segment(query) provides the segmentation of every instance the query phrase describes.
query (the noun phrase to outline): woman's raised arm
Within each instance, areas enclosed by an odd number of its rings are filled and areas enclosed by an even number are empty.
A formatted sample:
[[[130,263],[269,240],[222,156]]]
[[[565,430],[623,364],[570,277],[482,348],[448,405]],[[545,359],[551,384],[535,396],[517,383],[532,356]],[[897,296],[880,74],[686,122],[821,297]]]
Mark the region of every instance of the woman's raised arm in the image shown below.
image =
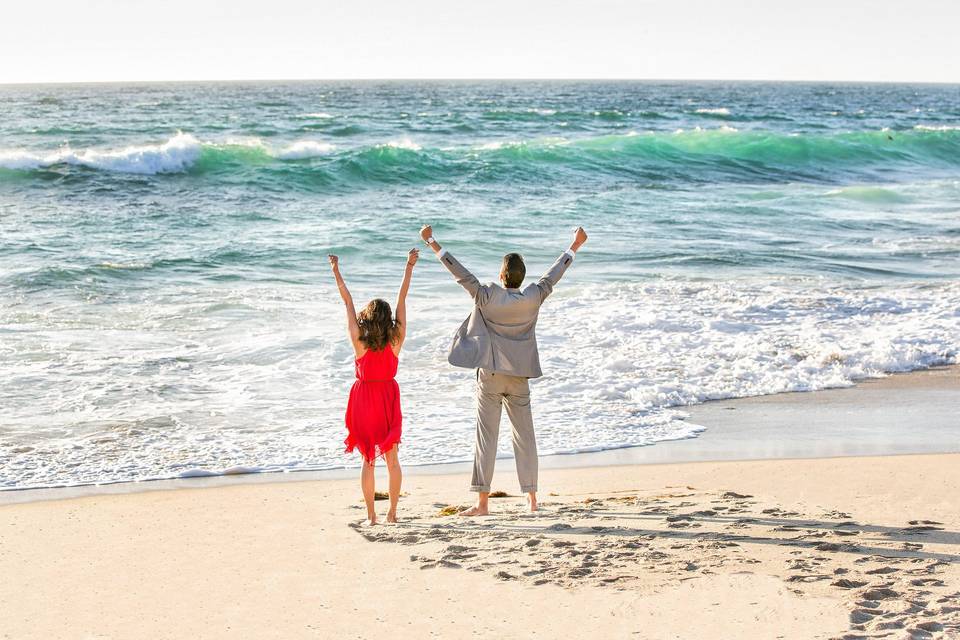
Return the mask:
[[[396,323],[397,329],[396,338],[396,342],[393,346],[394,352],[398,355],[405,339],[407,322],[406,315],[406,298],[409,290],[413,269],[419,257],[419,250],[415,248],[409,251],[402,281],[398,294],[395,308],[396,310]]]
[[[363,348],[359,340],[360,331],[357,321],[357,315],[352,297],[343,279],[339,269],[339,258],[335,255],[328,255],[328,259],[330,263],[338,288],[338,290],[346,308],[348,334],[354,347],[357,358],[362,354]]]

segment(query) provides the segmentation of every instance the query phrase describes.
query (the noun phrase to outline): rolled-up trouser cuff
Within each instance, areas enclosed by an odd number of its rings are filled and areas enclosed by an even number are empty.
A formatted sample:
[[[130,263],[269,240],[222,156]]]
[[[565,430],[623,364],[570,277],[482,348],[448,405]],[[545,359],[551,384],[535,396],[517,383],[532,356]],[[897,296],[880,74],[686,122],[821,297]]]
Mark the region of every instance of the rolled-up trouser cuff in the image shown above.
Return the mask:
[[[530,485],[526,486],[522,486],[521,488],[521,492],[524,493],[529,493],[536,492],[537,490],[537,486],[535,485]]]
[[[482,486],[472,485],[469,490],[473,492],[484,493],[490,493],[491,489],[489,485],[487,486]]]

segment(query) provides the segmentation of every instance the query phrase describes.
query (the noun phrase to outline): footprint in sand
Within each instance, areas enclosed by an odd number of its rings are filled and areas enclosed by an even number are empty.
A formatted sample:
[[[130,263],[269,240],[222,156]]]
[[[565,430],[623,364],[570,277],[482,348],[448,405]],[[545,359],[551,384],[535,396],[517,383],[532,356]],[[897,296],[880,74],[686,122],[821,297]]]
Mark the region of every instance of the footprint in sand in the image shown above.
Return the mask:
[[[884,612],[878,609],[856,609],[851,612],[850,619],[852,624],[864,624],[870,622],[877,616],[883,615]]]
[[[844,578],[831,583],[831,586],[834,586],[845,589],[854,589],[862,587],[866,585],[866,582],[847,579]]]
[[[726,499],[736,499],[736,500],[753,498],[752,495],[745,494],[741,494],[731,491],[725,491],[721,496],[721,498]]]
[[[824,517],[834,519],[850,519],[850,514],[835,510],[824,513]]]
[[[809,574],[807,575],[799,575],[787,577],[787,582],[796,582],[809,583],[823,580],[827,580],[831,578],[831,576],[823,574]]]
[[[909,581],[911,585],[921,587],[930,586],[937,587],[941,587],[945,586],[945,582],[943,580],[932,578],[921,578]]]
[[[933,531],[942,531],[943,527],[926,524],[917,524],[892,531],[884,532],[883,536],[892,537],[905,534],[910,535],[921,535]]]
[[[861,595],[863,599],[879,601],[897,598],[901,595],[897,592],[889,588],[882,587],[867,590]]]
[[[944,626],[940,623],[935,621],[931,621],[929,622],[921,623],[915,626],[921,629],[930,632],[939,632],[944,630]]]

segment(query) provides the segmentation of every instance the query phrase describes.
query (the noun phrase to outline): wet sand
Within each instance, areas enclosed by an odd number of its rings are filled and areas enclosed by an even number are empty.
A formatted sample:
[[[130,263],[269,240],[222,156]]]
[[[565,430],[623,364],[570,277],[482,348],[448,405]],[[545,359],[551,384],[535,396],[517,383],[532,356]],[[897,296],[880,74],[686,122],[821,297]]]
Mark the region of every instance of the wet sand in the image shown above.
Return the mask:
[[[705,461],[933,453],[960,453],[960,366],[950,366],[862,381],[854,387],[805,393],[791,393],[711,402],[689,407],[690,421],[708,427],[699,437],[647,446],[565,455],[540,456],[540,469]],[[0,505],[31,501],[160,490],[229,486],[241,484],[351,479],[359,473],[353,468],[313,472],[248,474],[16,491],[0,491]],[[457,463],[404,468],[406,475],[469,475],[470,464]],[[512,459],[500,459],[496,469],[509,475],[514,468]]]

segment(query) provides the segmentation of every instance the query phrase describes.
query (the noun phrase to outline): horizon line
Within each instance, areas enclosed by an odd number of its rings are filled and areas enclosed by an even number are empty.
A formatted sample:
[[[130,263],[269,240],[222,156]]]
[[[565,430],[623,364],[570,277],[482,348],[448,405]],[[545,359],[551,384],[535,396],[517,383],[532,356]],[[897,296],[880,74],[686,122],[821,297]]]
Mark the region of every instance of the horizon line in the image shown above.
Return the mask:
[[[796,84],[903,84],[926,85],[960,85],[960,80],[953,81],[931,80],[862,80],[840,79],[757,79],[735,78],[635,78],[621,77],[599,78],[545,78],[528,77],[506,78],[484,77],[470,78],[466,77],[392,78],[358,77],[360,78],[241,78],[223,79],[207,78],[203,79],[91,80],[28,81],[0,82],[0,87],[31,86],[100,85],[135,84],[182,84],[227,83],[342,82],[385,82],[409,83],[416,82],[547,82],[591,82],[680,83],[773,83]]]

